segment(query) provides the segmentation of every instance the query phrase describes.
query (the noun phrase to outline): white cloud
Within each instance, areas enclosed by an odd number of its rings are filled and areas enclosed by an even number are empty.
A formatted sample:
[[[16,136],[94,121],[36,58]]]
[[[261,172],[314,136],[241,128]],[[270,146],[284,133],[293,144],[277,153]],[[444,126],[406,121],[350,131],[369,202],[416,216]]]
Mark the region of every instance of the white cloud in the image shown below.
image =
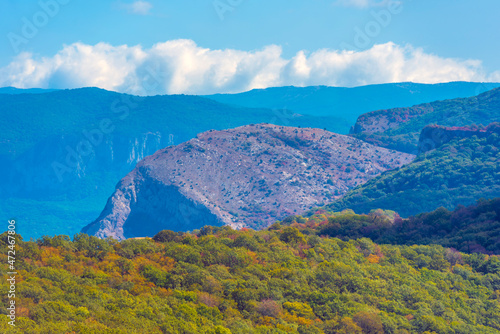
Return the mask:
[[[363,8],[378,7],[386,6],[390,3],[400,3],[400,1],[394,0],[338,0],[333,4],[337,6],[350,7]]]
[[[148,15],[153,6],[150,2],[140,0],[129,4],[123,4],[122,6],[129,12],[134,14],[143,15]]]
[[[500,71],[488,74],[484,70],[480,61],[443,58],[433,54],[425,53],[423,49],[389,43],[376,45],[365,51],[342,51],[323,49],[312,52],[300,51],[291,59],[283,58],[281,47],[274,45],[267,46],[260,50],[244,51],[231,49],[213,50],[201,47],[191,40],[171,40],[146,49],[139,46],[113,46],[106,43],[91,45],[76,43],[66,46],[52,57],[40,58],[28,53],[19,54],[9,65],[0,69],[0,86],[55,88],[70,88],[93,86],[116,91],[142,95],[185,93],[190,94],[202,94],[240,92],[256,88],[291,85],[300,86],[321,85],[350,87],[371,84],[409,81],[423,83],[434,83],[454,81],[500,81]]]

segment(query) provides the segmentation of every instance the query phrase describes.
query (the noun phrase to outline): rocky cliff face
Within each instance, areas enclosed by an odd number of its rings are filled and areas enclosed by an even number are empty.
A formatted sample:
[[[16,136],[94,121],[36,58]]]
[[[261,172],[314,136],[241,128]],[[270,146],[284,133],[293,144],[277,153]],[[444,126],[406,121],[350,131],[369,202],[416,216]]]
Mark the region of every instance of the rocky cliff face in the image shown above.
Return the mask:
[[[397,128],[403,123],[407,122],[412,119],[425,115],[434,111],[433,105],[428,103],[407,108],[397,108],[373,111],[359,116],[355,124],[350,130],[350,134],[359,134],[363,133],[367,134],[383,132],[389,130]]]
[[[485,127],[447,127],[436,125],[430,125],[425,127],[421,132],[418,145],[419,150],[419,154],[427,152],[440,147],[454,139],[460,138],[469,138],[475,136],[479,138],[484,138],[494,133],[500,134],[500,123],[493,123]]]
[[[420,133],[425,126],[433,124],[449,127],[462,127],[477,124],[487,124],[500,121],[500,89],[497,88],[474,97],[439,101],[414,106],[410,108],[398,108],[371,112],[360,116],[350,134],[355,137],[375,145],[405,152],[417,154],[419,150],[418,145]]]
[[[136,164],[145,157],[168,145],[169,141],[169,134],[156,133],[145,133],[135,137],[130,137],[118,134],[105,136],[100,144],[83,154],[77,152],[81,139],[77,136],[72,135],[62,136],[53,136],[40,141],[36,146],[24,152],[14,159],[5,158],[5,163],[1,164],[0,171],[5,180],[4,187],[0,192],[0,197],[23,195],[29,198],[36,198],[42,196],[59,196],[64,195],[70,198],[78,198],[76,190],[90,187],[88,179],[95,180],[99,178],[98,174],[105,169],[116,180],[133,169]],[[98,186],[94,182],[91,186]]]
[[[161,150],[143,160],[121,181],[98,219],[82,230],[87,233],[103,237],[111,236],[118,239],[143,236],[151,236],[163,229],[182,231],[195,229],[207,225],[230,225],[236,228],[246,227],[262,228],[285,216],[300,213],[310,208],[333,200],[352,188],[387,170],[397,168],[412,161],[414,156],[376,147],[353,138],[318,129],[304,129],[263,124],[246,126],[230,130],[204,132],[188,142]]]

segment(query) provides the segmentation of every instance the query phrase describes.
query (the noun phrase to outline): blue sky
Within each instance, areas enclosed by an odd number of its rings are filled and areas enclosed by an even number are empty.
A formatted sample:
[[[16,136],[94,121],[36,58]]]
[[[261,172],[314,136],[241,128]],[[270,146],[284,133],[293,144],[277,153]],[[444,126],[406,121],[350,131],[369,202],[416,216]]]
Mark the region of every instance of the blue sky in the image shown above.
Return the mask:
[[[149,94],[143,87],[151,68],[156,72],[159,85],[155,93],[196,93],[233,92],[269,86],[291,84],[300,86],[318,84],[346,86],[395,81],[439,82],[456,80],[485,81],[500,81],[500,44],[497,36],[500,29],[500,2],[496,0],[467,1],[463,0],[303,0],[162,0],[139,1],[53,0],[3,0],[0,5],[0,86],[12,85],[20,87],[69,88],[91,85],[127,92]],[[351,53],[342,53],[343,49],[353,49]],[[30,30],[28,25],[34,25],[37,30]]]

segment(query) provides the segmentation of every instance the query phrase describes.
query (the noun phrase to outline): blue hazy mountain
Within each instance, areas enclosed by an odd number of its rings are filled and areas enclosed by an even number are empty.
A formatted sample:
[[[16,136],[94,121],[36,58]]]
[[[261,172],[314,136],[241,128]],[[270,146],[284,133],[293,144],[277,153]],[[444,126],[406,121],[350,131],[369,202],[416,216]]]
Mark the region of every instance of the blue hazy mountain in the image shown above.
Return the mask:
[[[320,116],[332,116],[343,120],[341,133],[346,134],[359,116],[370,111],[400,107],[408,107],[418,104],[441,100],[475,96],[500,86],[500,83],[450,82],[452,83],[432,84],[400,83],[372,85],[351,88],[319,86],[311,87],[282,87],[252,90],[247,92],[236,94],[219,94],[206,96],[216,101],[227,104],[256,108],[262,108],[287,109],[300,114]]]
[[[52,92],[57,90],[55,89],[48,89],[34,88],[24,89],[13,87],[1,87],[0,90],[0,94],[36,94],[47,93]]]

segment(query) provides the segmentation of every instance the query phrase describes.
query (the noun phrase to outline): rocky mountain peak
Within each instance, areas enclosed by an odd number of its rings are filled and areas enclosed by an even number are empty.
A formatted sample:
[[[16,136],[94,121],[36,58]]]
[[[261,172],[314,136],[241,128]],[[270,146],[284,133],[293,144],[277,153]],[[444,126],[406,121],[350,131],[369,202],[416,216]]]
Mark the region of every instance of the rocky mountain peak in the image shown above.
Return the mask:
[[[84,228],[84,232],[102,237],[112,236],[118,239],[153,235],[161,229],[181,230],[191,230],[207,225],[219,225],[226,224],[236,228],[249,227],[258,229],[268,226],[278,218],[299,213],[337,198],[350,189],[387,170],[397,168],[413,160],[414,156],[370,145],[357,139],[319,129],[289,127],[266,124],[256,124],[220,131],[207,131],[182,144],[165,148],[139,162],[134,170],[121,181],[98,219]]]

